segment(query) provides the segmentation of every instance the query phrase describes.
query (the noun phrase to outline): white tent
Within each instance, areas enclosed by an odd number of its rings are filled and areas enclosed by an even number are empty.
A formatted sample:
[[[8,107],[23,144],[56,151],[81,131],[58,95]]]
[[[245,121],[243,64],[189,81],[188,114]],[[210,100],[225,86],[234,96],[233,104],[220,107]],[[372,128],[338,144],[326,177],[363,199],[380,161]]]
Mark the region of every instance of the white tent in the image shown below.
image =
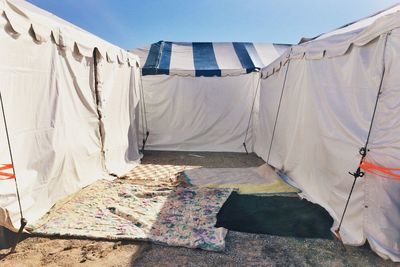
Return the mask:
[[[17,0],[0,0],[1,15],[0,22],[0,91],[3,99],[10,140],[23,211],[28,221],[32,223],[41,216],[58,200],[68,194],[72,193],[98,179],[110,177],[110,174],[122,175],[139,162],[135,122],[135,109],[139,99],[136,90],[139,80],[138,58],[26,2]],[[9,209],[14,223],[19,224],[19,212],[14,181],[2,176],[0,182],[0,207]],[[0,123],[0,164],[11,164],[5,129],[5,122],[1,116]]]
[[[189,43],[160,41],[148,47],[131,50],[139,56],[143,65],[143,97],[145,105],[141,110],[147,115],[142,121],[140,129],[142,133],[146,132],[146,126],[150,133],[146,145],[146,149],[159,150],[216,151],[245,152],[242,142],[246,142],[249,152],[252,145],[252,130],[247,132],[251,112],[259,82],[259,69],[269,64],[283,53],[290,46],[265,43],[217,43],[197,42]]]
[[[399,4],[390,9],[376,15],[326,34],[307,42],[295,46],[269,66],[263,69],[259,105],[256,105],[255,112],[259,123],[253,125],[256,138],[253,150],[271,165],[285,173],[303,192],[304,197],[323,206],[335,220],[332,230],[336,230],[340,221],[355,178],[350,173],[364,172],[365,176],[357,178],[340,231],[343,241],[348,244],[363,245],[367,239],[371,246],[380,256],[396,261],[400,261],[400,151],[400,21]]]

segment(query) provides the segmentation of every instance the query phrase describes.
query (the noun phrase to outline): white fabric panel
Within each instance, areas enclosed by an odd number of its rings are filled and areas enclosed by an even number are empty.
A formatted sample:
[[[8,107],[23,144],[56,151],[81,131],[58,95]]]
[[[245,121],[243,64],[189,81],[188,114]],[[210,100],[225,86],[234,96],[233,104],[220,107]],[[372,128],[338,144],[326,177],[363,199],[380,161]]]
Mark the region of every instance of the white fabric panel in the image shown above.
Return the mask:
[[[24,40],[19,42],[20,49],[16,49],[17,41],[12,39],[1,29],[0,36],[2,48],[0,52],[0,88],[4,102],[6,115],[8,119],[8,126],[12,137],[10,141],[13,149],[18,178],[21,182],[20,189],[21,199],[24,210],[35,209],[35,198],[30,193],[33,187],[40,189],[40,181],[34,166],[29,166],[32,161],[26,151],[37,150],[34,154],[43,155],[51,162],[52,138],[54,134],[52,121],[55,121],[51,112],[55,105],[51,100],[54,96],[48,88],[49,84],[55,84],[55,74],[50,71],[53,60],[54,48],[51,44],[40,46],[31,46],[32,40]],[[0,181],[0,207],[8,208],[14,223],[19,220],[19,213],[14,180]],[[3,118],[1,116],[0,135],[0,160],[1,164],[11,163],[6,136]],[[51,142],[39,150],[35,145],[36,137],[40,142],[47,139]],[[35,119],[35,113],[44,113],[48,115],[40,120]],[[22,101],[17,97],[21,94],[30,96]],[[23,135],[31,135],[30,140],[24,140]],[[49,206],[48,202],[43,202],[42,206]],[[39,106],[42,101],[48,105]],[[43,90],[31,90],[37,87]],[[21,65],[21,62],[31,63]],[[4,26],[3,18],[0,18]],[[30,218],[35,217],[34,213]],[[11,173],[11,169],[6,172]]]
[[[347,172],[356,170],[360,160],[359,149],[365,144],[382,72],[382,57],[384,40],[380,39],[363,47],[353,47],[351,51],[344,56],[321,60],[291,59],[271,152],[269,164],[284,171],[303,191],[306,198],[323,206],[335,220],[334,230],[343,211],[353,179]],[[344,243],[358,245],[364,244],[366,237],[363,230],[364,200],[364,179],[359,179],[357,183],[342,226],[341,233]],[[262,82],[262,91],[273,90],[281,90],[283,81],[282,76],[283,67],[279,73],[271,76]],[[269,101],[266,97],[261,96],[260,110],[268,107]],[[263,150],[256,149],[266,161],[265,151],[270,147]],[[273,121],[266,119],[268,126],[263,127],[273,129]],[[272,104],[270,112],[276,115],[276,106]],[[278,89],[274,88],[279,85]]]
[[[400,168],[400,77],[399,73],[400,67],[399,55],[400,47],[400,30],[396,29],[391,34],[388,39],[385,58],[386,62],[386,71],[381,94],[378,104],[369,144],[370,150],[366,157],[366,161],[380,166],[392,168]],[[379,253],[383,258],[389,258],[394,261],[400,261],[400,180],[394,180],[367,173],[365,180],[365,210],[364,225],[368,240],[373,249]]]
[[[98,89],[100,96],[100,101],[99,105],[102,119],[101,119],[104,135],[103,137],[106,166],[108,172],[121,176],[125,174],[139,163],[139,155],[137,141],[135,119],[135,112],[138,102],[139,97],[136,93],[135,89],[139,75],[137,67],[132,68],[127,65],[110,64],[102,61],[98,65],[99,70],[98,75],[99,82]]]
[[[193,48],[191,43],[172,43],[171,53],[170,70],[170,75],[178,74],[195,76],[195,71],[193,53]]]
[[[0,19],[0,88],[4,102],[21,199],[23,213],[29,223],[33,223],[45,213],[59,199],[99,179],[110,178],[106,171],[102,154],[102,144],[94,83],[94,64],[92,56],[88,57],[75,53],[70,49],[61,50],[59,46],[51,41],[45,42],[34,42],[34,37],[26,33],[10,37],[8,21],[3,15]],[[138,162],[138,157],[134,108],[137,104],[139,97],[135,93],[138,83],[139,70],[137,66],[130,67],[126,64],[111,64],[104,62],[104,72],[99,74],[104,100],[110,104],[100,105],[101,110],[106,116],[103,126],[105,146],[110,149],[105,155],[105,163],[113,173],[120,174]],[[9,209],[14,225],[19,226],[20,217],[14,180],[0,181],[0,207]],[[0,164],[11,163],[6,140],[4,121],[1,116],[0,125]],[[107,121],[108,115],[112,120]]]
[[[185,77],[160,75],[143,77],[144,97],[146,104],[148,126],[150,133],[145,149],[159,150],[204,151],[221,151],[244,152],[243,143],[258,79],[258,72],[246,75],[227,77]],[[252,133],[251,129],[246,143],[250,151],[252,146]]]
[[[215,54],[217,64],[221,70],[221,76],[234,75],[244,74],[247,72],[243,68],[237,56],[232,43],[213,43],[214,54]]]
[[[2,49],[0,49],[0,85],[4,101],[17,175],[24,213],[29,222],[33,222],[46,212],[58,199],[96,180],[105,176],[101,163],[99,128],[93,93],[93,84],[90,79],[93,65],[91,58],[75,57],[68,51],[58,51],[56,45],[50,42],[38,45],[33,42],[30,36],[22,35],[17,39],[10,38],[2,29],[0,33]],[[13,180],[0,181],[0,206],[9,209],[14,223],[19,224],[19,213]],[[1,136],[1,163],[10,163],[3,125],[0,130]]]

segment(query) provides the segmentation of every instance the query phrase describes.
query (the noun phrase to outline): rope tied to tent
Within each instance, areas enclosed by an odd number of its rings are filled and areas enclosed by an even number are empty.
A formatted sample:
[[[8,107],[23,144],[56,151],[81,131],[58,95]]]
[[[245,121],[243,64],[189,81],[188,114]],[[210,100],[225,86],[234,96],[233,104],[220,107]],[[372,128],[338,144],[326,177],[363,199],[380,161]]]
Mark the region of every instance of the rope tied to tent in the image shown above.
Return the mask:
[[[17,245],[18,244],[23,230],[27,224],[27,220],[24,218],[22,208],[17,179],[14,162],[8,130],[6,117],[4,107],[2,95],[0,90],[0,102],[4,124],[7,139],[9,154],[11,160],[11,164],[3,164],[0,170],[5,171],[3,170],[12,169],[12,174],[4,172],[1,172],[0,175],[8,177],[7,179],[13,179],[15,184],[16,193],[19,207],[20,217],[20,228],[19,228],[15,242],[9,253],[14,253]]]

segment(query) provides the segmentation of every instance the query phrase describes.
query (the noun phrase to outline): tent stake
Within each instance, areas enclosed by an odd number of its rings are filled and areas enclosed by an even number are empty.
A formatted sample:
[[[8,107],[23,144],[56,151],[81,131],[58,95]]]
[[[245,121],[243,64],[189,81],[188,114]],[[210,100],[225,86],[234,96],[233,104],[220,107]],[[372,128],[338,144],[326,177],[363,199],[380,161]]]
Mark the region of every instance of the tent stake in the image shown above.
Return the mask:
[[[246,154],[249,154],[247,149],[246,144],[244,141],[243,144]]]
[[[16,249],[16,247],[20,240],[22,233],[24,229],[27,224],[27,220],[25,218],[21,218],[20,224],[21,224],[19,229],[13,246],[10,251],[10,253],[14,253]]]
[[[337,234],[338,239],[342,241],[340,234],[340,231],[342,223],[348,207],[349,202],[353,192],[357,179],[364,176],[364,171],[363,173],[359,167],[355,173],[348,173],[355,177],[354,178],[351,189],[348,196],[341,218],[338,228],[335,230],[336,236]]]

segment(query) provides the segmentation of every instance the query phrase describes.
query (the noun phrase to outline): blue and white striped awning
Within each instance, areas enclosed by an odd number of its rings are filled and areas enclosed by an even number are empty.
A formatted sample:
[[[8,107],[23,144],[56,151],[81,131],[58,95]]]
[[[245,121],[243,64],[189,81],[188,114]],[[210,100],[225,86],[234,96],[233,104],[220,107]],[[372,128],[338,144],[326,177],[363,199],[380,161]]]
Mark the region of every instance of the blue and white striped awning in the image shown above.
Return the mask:
[[[207,42],[174,42],[160,41],[148,47],[135,49],[130,51],[139,56],[141,61],[143,75],[156,75],[160,74],[171,75],[194,76],[205,76],[209,77],[214,76],[228,76],[244,74],[259,70],[272,62],[282,54],[290,45],[275,44],[267,43],[221,42],[217,43]]]

